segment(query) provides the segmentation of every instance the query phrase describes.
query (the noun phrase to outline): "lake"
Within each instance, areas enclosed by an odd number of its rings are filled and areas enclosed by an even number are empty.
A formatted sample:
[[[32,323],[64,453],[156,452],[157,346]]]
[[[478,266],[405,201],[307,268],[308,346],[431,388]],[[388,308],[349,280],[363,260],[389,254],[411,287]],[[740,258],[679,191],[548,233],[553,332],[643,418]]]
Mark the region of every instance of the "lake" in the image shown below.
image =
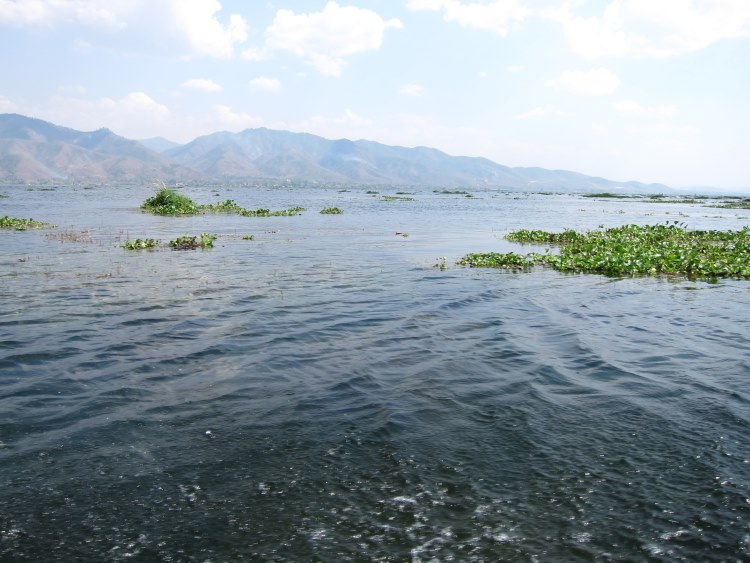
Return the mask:
[[[224,215],[157,217],[139,211],[152,187],[0,187],[0,214],[55,223],[56,229],[0,233],[0,559],[18,561],[749,561],[750,553],[750,281],[708,283],[667,277],[617,278],[542,270],[521,272],[455,267],[455,261],[467,252],[538,250],[504,241],[503,235],[518,228],[583,229],[680,221],[695,229],[739,229],[750,223],[745,211],[680,204],[476,190],[467,195],[422,189],[401,195],[393,189],[274,186],[183,188],[199,204],[231,198],[247,209],[306,207],[300,216],[259,218]],[[187,251],[122,249],[124,240],[149,237],[166,241],[203,232],[218,234],[214,249]],[[319,210],[335,205],[345,212],[324,216]]]

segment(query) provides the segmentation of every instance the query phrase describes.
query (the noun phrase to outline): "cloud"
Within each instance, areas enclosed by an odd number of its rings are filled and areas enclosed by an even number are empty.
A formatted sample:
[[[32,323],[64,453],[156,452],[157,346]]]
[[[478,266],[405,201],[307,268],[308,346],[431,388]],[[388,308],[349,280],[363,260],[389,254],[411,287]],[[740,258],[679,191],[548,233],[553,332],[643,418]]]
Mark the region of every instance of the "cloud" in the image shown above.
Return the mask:
[[[0,25],[31,26],[53,28],[60,25],[73,25],[110,33],[96,35],[99,42],[104,41],[123,50],[158,50],[164,54],[179,51],[205,56],[228,58],[234,55],[235,45],[246,42],[248,25],[239,14],[230,15],[226,23],[221,23],[217,17],[222,8],[219,0],[103,0],[0,0]],[[88,40],[78,38],[75,43],[77,50],[85,50],[93,47]]]
[[[457,0],[411,0],[406,4],[410,10],[444,10],[444,21],[457,23],[463,27],[470,27],[492,31],[503,37],[507,36],[510,25],[515,22],[520,22],[531,14],[530,10],[517,0],[494,0],[488,3],[463,3]]]
[[[184,82],[180,85],[183,88],[197,90],[207,92],[217,92],[222,91],[222,87],[220,85],[209,79],[191,79]]]
[[[506,69],[507,71],[512,73],[519,72],[523,71],[526,68],[522,65],[509,65]]]
[[[242,129],[256,127],[262,124],[263,120],[259,117],[253,116],[244,112],[234,112],[230,106],[222,105],[215,105],[214,109],[218,120],[223,123],[233,128]]]
[[[8,24],[18,26],[45,26],[50,27],[60,24],[78,24],[94,26],[119,27],[124,27],[125,23],[121,18],[122,14],[129,12],[128,2],[121,0],[114,0],[106,3],[96,0],[28,0],[24,1],[10,0],[0,0],[0,24]]]
[[[402,28],[402,24],[398,19],[383,20],[380,15],[370,10],[349,6],[340,6],[335,2],[329,1],[321,12],[298,14],[290,10],[282,9],[278,11],[272,24],[266,29],[266,42],[262,48],[252,48],[243,52],[243,57],[254,60],[267,59],[272,51],[287,51],[307,61],[322,75],[336,77],[340,76],[346,63],[345,58],[355,54],[380,49],[386,28]]]
[[[405,84],[399,89],[399,93],[406,96],[413,97],[422,97],[424,93],[424,87],[420,85],[416,84]]]
[[[649,107],[645,107],[632,100],[625,100],[611,104],[613,108],[618,114],[627,117],[646,118],[663,119],[676,117],[679,113],[678,107],[671,105],[660,105]]]
[[[561,116],[566,114],[561,111],[553,104],[546,104],[548,105],[538,107],[524,113],[514,116],[514,119],[520,120],[539,119],[550,115]]]
[[[278,92],[281,88],[281,84],[279,80],[274,78],[264,77],[258,77],[250,81],[250,87],[255,90],[271,92]]]
[[[230,16],[228,24],[224,25],[216,19],[215,14],[222,9],[218,0],[171,0],[171,9],[175,24],[186,36],[196,53],[222,58],[227,58],[233,56],[235,43],[244,43],[247,39],[247,23],[240,15],[234,14]]]
[[[666,58],[700,50],[722,40],[746,37],[750,32],[750,3],[745,0],[713,0],[709,2],[698,0],[611,0],[600,14],[588,17],[575,15],[575,3],[567,2],[561,7],[542,11],[542,15],[559,23],[572,51],[589,59],[597,59],[607,57]]]
[[[569,71],[565,72],[558,77],[545,82],[547,86],[581,95],[592,96],[600,96],[610,94],[617,90],[620,84],[620,80],[616,74],[609,70],[604,68],[596,68],[586,72],[580,71]]]
[[[17,107],[16,104],[7,98],[0,95],[0,113],[8,113],[17,111]]]

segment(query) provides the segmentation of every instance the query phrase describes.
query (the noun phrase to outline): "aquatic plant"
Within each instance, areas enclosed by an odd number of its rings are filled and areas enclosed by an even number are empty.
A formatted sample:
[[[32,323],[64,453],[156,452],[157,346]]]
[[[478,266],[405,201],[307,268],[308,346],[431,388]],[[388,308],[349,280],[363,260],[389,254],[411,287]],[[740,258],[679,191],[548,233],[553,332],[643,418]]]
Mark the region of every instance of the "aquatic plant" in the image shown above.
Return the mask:
[[[608,192],[600,192],[598,193],[592,193],[582,194],[582,197],[591,198],[603,198],[608,199],[606,198],[617,199],[623,199],[636,198],[641,196],[634,195],[620,194]]]
[[[9,195],[0,193],[0,199],[3,199],[11,197]]]
[[[337,207],[327,207],[329,208],[325,208],[320,211],[321,214],[343,214],[343,210]]]
[[[544,244],[559,244],[572,242],[580,238],[580,234],[570,229],[566,229],[561,233],[556,233],[539,230],[529,230],[523,229],[518,231],[512,232],[505,236],[506,239],[514,242]]]
[[[594,231],[567,236],[564,241],[549,244],[560,244],[559,253],[532,253],[525,256],[514,253],[503,254],[491,253],[467,254],[456,263],[473,267],[487,267],[525,269],[535,265],[547,266],[559,271],[593,273],[615,276],[636,275],[681,275],[693,279],[711,279],[723,277],[750,278],[750,227],[737,231],[691,231],[675,221],[671,224],[648,226],[629,225],[600,231]],[[507,238],[514,241],[518,233],[510,233]],[[549,240],[555,240],[553,233],[546,233]],[[536,238],[543,238],[541,233]]]
[[[127,240],[123,243],[122,247],[128,250],[133,250],[150,249],[158,247],[160,241],[150,238],[142,239],[138,238],[134,240]]]
[[[154,214],[167,216],[194,215],[199,213],[200,209],[191,199],[168,188],[162,188],[153,196],[144,201],[141,208]]]
[[[24,219],[5,216],[0,219],[0,228],[5,229],[10,229],[19,231],[23,231],[29,229],[53,228],[55,226],[53,225],[31,219]]]
[[[246,235],[242,237],[242,240],[254,240],[254,235]]]
[[[199,208],[200,210],[205,212],[224,213],[240,213],[245,210],[238,204],[234,200],[229,199],[215,204],[210,204],[200,205]]]
[[[243,209],[239,214],[245,217],[264,217],[287,216],[295,216],[306,210],[302,207],[293,207],[285,210],[272,211],[268,209],[261,208],[254,210]]]
[[[383,195],[382,197],[382,201],[415,201],[415,199],[410,197],[396,196]]]
[[[199,248],[205,249],[214,247],[213,242],[218,236],[214,234],[202,233],[198,236],[190,236],[188,235],[180,237],[174,240],[169,241],[169,246],[174,250],[193,250]]]

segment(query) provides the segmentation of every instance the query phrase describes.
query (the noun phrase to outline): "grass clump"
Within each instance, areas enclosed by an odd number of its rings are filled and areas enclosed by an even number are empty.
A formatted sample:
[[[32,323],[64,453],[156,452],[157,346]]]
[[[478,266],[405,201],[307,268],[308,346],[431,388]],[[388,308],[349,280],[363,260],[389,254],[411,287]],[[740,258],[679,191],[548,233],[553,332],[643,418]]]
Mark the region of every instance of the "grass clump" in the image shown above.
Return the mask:
[[[138,238],[134,240],[127,240],[123,243],[122,247],[128,250],[132,250],[151,249],[158,247],[160,241],[150,238],[142,239]]]
[[[200,208],[191,199],[168,188],[162,188],[153,196],[144,201],[141,208],[154,214],[168,216],[195,215],[200,212]]]
[[[5,229],[10,229],[18,231],[23,231],[29,229],[39,229],[53,227],[53,225],[31,219],[24,219],[5,216],[0,219],[0,228]]]
[[[293,207],[285,210],[272,211],[268,209],[261,208],[254,210],[243,209],[238,213],[242,216],[247,217],[264,217],[287,216],[295,216],[306,210],[302,207]]]
[[[194,250],[200,248],[202,249],[213,248],[214,244],[213,243],[218,236],[214,234],[202,233],[198,236],[190,236],[188,235],[180,237],[174,240],[169,241],[169,246],[174,250]]]
[[[383,195],[382,197],[382,201],[415,201],[415,199],[411,197],[395,196]]]
[[[294,207],[286,210],[274,211],[262,208],[254,210],[249,210],[242,207],[233,200],[229,199],[215,204],[198,205],[186,196],[179,194],[168,188],[162,188],[153,196],[144,201],[141,208],[157,215],[174,216],[195,215],[201,213],[236,213],[242,216],[251,217],[294,216],[305,210],[301,207]]]
[[[343,214],[343,210],[337,207],[327,207],[329,208],[325,208],[320,211],[321,214]]]
[[[556,233],[539,230],[529,230],[524,229],[507,234],[505,238],[510,241],[528,244],[561,244],[573,242],[583,236],[573,230],[567,229],[560,233]]]
[[[492,253],[469,254],[460,259],[457,263],[474,267],[489,267],[519,269],[527,269],[536,265],[547,266],[559,271],[593,273],[615,276],[650,275],[680,275],[692,279],[712,279],[728,277],[750,279],[750,227],[737,231],[690,231],[676,221],[672,224],[649,226],[628,225],[606,230],[572,234],[565,242],[549,242],[560,245],[559,254],[547,253],[533,253],[523,256],[515,253],[503,254]],[[507,237],[512,241],[518,233],[510,233]]]

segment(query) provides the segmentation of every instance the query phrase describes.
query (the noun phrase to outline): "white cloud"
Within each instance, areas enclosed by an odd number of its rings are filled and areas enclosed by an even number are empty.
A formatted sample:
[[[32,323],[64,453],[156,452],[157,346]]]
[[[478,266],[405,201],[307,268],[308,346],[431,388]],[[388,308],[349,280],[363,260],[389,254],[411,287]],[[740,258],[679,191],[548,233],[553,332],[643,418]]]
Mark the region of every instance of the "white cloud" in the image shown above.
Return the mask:
[[[676,117],[679,113],[678,107],[671,105],[660,105],[649,107],[645,107],[632,100],[624,100],[622,101],[613,103],[612,106],[617,113],[626,117],[647,118],[653,118],[657,119],[672,118]]]
[[[226,58],[231,57],[234,51],[234,44],[246,42],[248,25],[241,16],[236,14],[230,16],[228,24],[224,25],[216,19],[215,14],[222,9],[218,0],[171,0],[171,9],[175,24],[185,35],[197,54]]]
[[[7,98],[0,95],[0,113],[8,113],[17,111],[17,107],[16,104]]]
[[[749,36],[750,32],[750,3],[745,0],[611,0],[599,16],[584,17],[575,14],[575,7],[582,3],[567,2],[561,7],[542,11],[544,16],[560,23],[572,51],[589,59],[608,57],[665,58],[699,50],[722,40]]]
[[[545,82],[547,86],[571,92],[579,95],[596,96],[600,96],[610,94],[617,90],[620,84],[620,80],[616,74],[609,70],[604,68],[596,68],[589,71],[569,71],[565,72],[558,77]]]
[[[463,27],[470,27],[492,31],[503,37],[507,35],[510,25],[515,22],[520,22],[531,14],[530,10],[517,0],[494,0],[488,3],[463,3],[458,0],[411,0],[406,4],[410,10],[444,10],[444,21],[457,23]]]
[[[290,10],[282,9],[278,11],[272,24],[266,31],[266,44],[261,48],[251,48],[242,53],[245,58],[257,60],[267,58],[272,51],[287,51],[309,62],[320,74],[336,77],[340,76],[345,65],[345,58],[355,54],[380,49],[386,28],[402,28],[402,24],[398,19],[383,20],[380,15],[370,10],[349,6],[340,7],[336,2],[329,1],[321,12],[298,14]]]
[[[122,16],[130,11],[129,3],[124,0],[113,0],[105,3],[97,0],[0,0],[0,23],[22,26],[52,26],[68,23],[96,26],[121,27],[125,25]]]
[[[526,68],[522,65],[509,65],[506,70],[511,73],[520,72],[524,70]]]
[[[223,23],[216,17],[223,7],[218,0],[99,0],[0,0],[0,25],[33,26],[53,27],[61,25],[74,25],[117,32],[109,35],[108,42],[124,50],[155,49],[165,52],[188,49],[193,54],[225,58],[231,57],[237,44],[247,41],[247,22],[238,14],[229,15],[227,23]],[[86,50],[93,47],[85,40],[76,38],[75,49]]]
[[[207,92],[217,92],[222,91],[222,87],[220,85],[209,79],[191,79],[184,82],[180,85],[183,88],[197,90]]]
[[[278,92],[281,88],[281,83],[278,79],[266,77],[257,77],[259,78],[252,79],[249,84],[252,89],[257,90],[271,92]]]
[[[405,84],[399,89],[399,93],[406,96],[413,97],[422,97],[424,94],[424,88],[422,85],[414,84]]]
[[[521,120],[535,119],[539,119],[549,115],[564,115],[564,113],[558,110],[554,104],[548,104],[544,106],[540,106],[529,111],[518,115],[514,116],[514,119]]]
[[[216,105],[214,108],[218,120],[223,123],[235,129],[242,129],[261,126],[263,120],[259,117],[253,116],[244,112],[234,112],[230,106],[222,105]]]

